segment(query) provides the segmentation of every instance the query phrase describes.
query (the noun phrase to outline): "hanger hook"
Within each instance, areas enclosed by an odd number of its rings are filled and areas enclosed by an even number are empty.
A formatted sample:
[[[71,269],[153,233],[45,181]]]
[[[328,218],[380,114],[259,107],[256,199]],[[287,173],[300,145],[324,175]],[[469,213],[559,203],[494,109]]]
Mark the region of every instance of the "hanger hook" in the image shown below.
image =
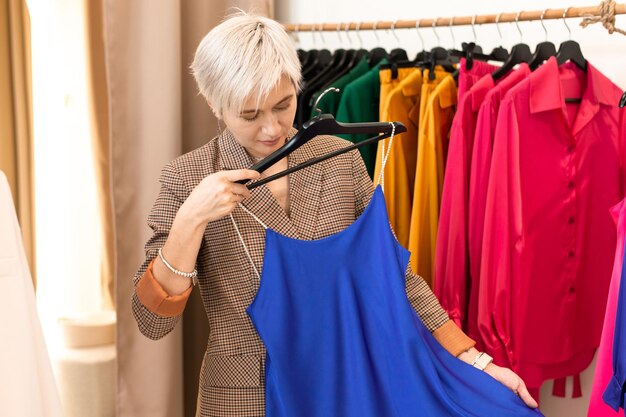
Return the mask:
[[[471,26],[474,37],[474,43],[477,43],[477,36],[475,28],[476,15],[475,14],[472,18],[472,21]]]
[[[515,19],[515,23],[518,31],[520,35],[520,43],[522,43],[523,39],[522,31],[521,30],[519,26],[519,20],[520,16],[523,12],[524,11],[519,11],[521,12],[518,12]]]
[[[416,26],[416,31],[419,38],[422,46],[422,50],[425,50],[425,44],[422,36],[420,32],[420,27],[422,20],[423,19],[421,19],[417,21]]]
[[[397,19],[396,21],[393,21],[391,25],[391,29],[392,33],[398,44],[402,43],[397,35],[395,27],[397,23]]]
[[[567,7],[564,11],[562,18],[563,18],[563,22],[565,25],[568,31],[569,35],[569,40],[573,39],[572,38],[571,30],[569,26],[566,21],[566,19],[568,12],[571,7]]]
[[[499,34],[501,45],[503,42],[503,38],[499,25],[499,23],[501,16],[502,13],[499,13],[496,18],[496,20],[495,22],[497,30]]]
[[[321,116],[322,112],[322,110],[318,108],[318,104],[321,99],[324,95],[330,91],[332,91],[336,93],[340,92],[340,89],[335,87],[330,87],[322,92],[315,102],[314,105],[315,110],[317,113],[317,117]]]
[[[357,22],[356,25],[356,35],[359,41],[359,47],[362,48],[363,48],[363,41],[360,35],[360,29],[362,25],[362,22]]]
[[[349,46],[352,47],[353,45],[353,41],[349,35],[349,31],[351,23],[350,22],[346,22],[345,27],[345,36],[348,40]]]
[[[327,42],[323,35],[324,29],[324,25],[325,24],[321,23],[318,25],[319,31],[319,36],[322,42],[322,45],[326,43],[328,43]]]
[[[449,25],[449,29],[452,40],[452,49],[454,49],[456,42],[454,34],[452,28],[454,20],[454,17],[451,17],[450,20]]]
[[[437,40],[438,47],[440,43],[440,39],[439,36],[436,31],[435,28],[438,18],[437,18],[432,21],[432,29],[434,33]]]
[[[545,34],[545,40],[547,43],[548,39],[548,32],[546,27],[544,23],[544,18],[547,11],[551,9],[545,9],[542,13],[540,18],[540,22],[544,30]]]
[[[340,44],[344,43],[343,38],[342,40],[340,29],[341,31],[341,23],[337,23],[336,30],[336,31],[339,41]]]
[[[317,47],[317,29],[315,25],[316,24],[312,24],[311,30],[313,45],[314,49],[318,48]]]
[[[380,40],[377,33],[377,27],[379,22],[377,21],[376,20],[373,24],[373,28],[372,29],[378,45],[380,45]]]

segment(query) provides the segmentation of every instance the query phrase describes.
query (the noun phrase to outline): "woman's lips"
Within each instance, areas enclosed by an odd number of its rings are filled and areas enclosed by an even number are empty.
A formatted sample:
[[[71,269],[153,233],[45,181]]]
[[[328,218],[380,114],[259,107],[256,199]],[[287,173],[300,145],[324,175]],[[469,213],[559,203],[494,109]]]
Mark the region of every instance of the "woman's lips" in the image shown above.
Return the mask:
[[[280,137],[275,139],[266,141],[261,141],[259,142],[266,146],[274,146],[279,143],[280,139]]]

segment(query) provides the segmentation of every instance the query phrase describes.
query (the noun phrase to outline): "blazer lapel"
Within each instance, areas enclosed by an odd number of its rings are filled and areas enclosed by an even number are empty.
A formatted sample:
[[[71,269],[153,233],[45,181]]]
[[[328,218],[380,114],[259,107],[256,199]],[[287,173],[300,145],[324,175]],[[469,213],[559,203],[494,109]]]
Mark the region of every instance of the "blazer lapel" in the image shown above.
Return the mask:
[[[290,202],[290,209],[292,222],[300,233],[301,239],[310,240],[316,238],[316,226],[318,218],[318,210],[322,185],[323,169],[324,163],[322,162],[310,166],[290,174],[289,182]],[[289,168],[317,157],[313,151],[309,142],[290,155],[289,162]]]

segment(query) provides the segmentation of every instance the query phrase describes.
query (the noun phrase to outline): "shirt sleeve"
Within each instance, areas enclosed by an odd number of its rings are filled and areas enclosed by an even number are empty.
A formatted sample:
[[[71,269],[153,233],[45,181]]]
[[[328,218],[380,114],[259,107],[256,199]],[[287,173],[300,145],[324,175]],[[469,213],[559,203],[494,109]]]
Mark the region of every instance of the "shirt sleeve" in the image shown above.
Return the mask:
[[[434,293],[457,326],[464,328],[466,319],[468,270],[466,237],[467,233],[467,200],[468,192],[467,188],[469,167],[467,167],[467,152],[462,123],[459,121],[462,114],[458,113],[454,123],[451,132],[446,174],[444,180],[439,223],[437,233],[433,286]]]
[[[423,279],[412,272],[409,264],[406,271],[406,293],[410,303],[424,324],[428,328],[443,347],[455,356],[474,346],[473,340],[466,336],[450,319],[429,287]],[[374,193],[374,186],[367,173],[362,160],[356,151],[352,151],[355,185],[356,216],[360,216]]]
[[[133,278],[135,286],[132,296],[132,310],[140,331],[147,337],[154,340],[159,339],[171,332],[180,319],[188,294],[176,299],[166,300],[165,293],[155,280],[151,283],[148,269],[161,247],[165,244],[173,221],[178,210],[184,201],[187,194],[182,180],[174,165],[170,163],[163,168],[160,179],[161,185],[159,193],[148,217],[148,225],[153,231],[152,235],[145,244],[145,259]],[[176,308],[176,302],[183,303],[182,308],[180,304]]]
[[[516,280],[513,264],[517,246],[521,244],[521,200],[519,166],[519,133],[515,109],[511,100],[504,100],[499,111],[494,141],[493,154],[487,196],[479,289],[478,323],[479,331],[487,352],[493,356],[496,363],[501,366],[514,367],[514,362],[511,338],[511,283]]]

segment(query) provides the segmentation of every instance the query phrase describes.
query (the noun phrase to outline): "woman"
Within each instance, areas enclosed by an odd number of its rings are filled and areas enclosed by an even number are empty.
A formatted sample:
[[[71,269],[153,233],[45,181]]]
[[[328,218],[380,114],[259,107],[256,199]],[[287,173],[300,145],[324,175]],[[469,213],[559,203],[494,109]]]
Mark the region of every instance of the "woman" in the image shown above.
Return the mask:
[[[207,34],[198,47],[191,67],[201,93],[225,130],[203,146],[168,163],[162,171],[160,192],[148,218],[153,234],[146,244],[146,260],[136,274],[133,310],[141,332],[151,339],[158,339],[169,333],[178,321],[197,278],[211,330],[200,377],[199,415],[264,415],[264,387],[265,349],[246,312],[258,289],[257,266],[262,266],[265,231],[247,212],[253,213],[270,228],[284,235],[300,239],[317,239],[339,232],[352,224],[368,204],[374,190],[358,151],[353,151],[301,170],[250,191],[236,181],[263,178],[312,158],[346,146],[345,140],[321,135],[261,174],[246,168],[281,147],[296,132],[292,127],[301,77],[299,61],[290,39],[280,24],[269,19],[241,13],[226,20]],[[424,281],[406,269],[406,291],[411,304],[426,326],[445,349],[467,363],[474,363],[480,355],[469,338],[451,322]],[[514,391],[531,407],[537,406],[519,377],[509,370],[488,362],[483,370]]]

